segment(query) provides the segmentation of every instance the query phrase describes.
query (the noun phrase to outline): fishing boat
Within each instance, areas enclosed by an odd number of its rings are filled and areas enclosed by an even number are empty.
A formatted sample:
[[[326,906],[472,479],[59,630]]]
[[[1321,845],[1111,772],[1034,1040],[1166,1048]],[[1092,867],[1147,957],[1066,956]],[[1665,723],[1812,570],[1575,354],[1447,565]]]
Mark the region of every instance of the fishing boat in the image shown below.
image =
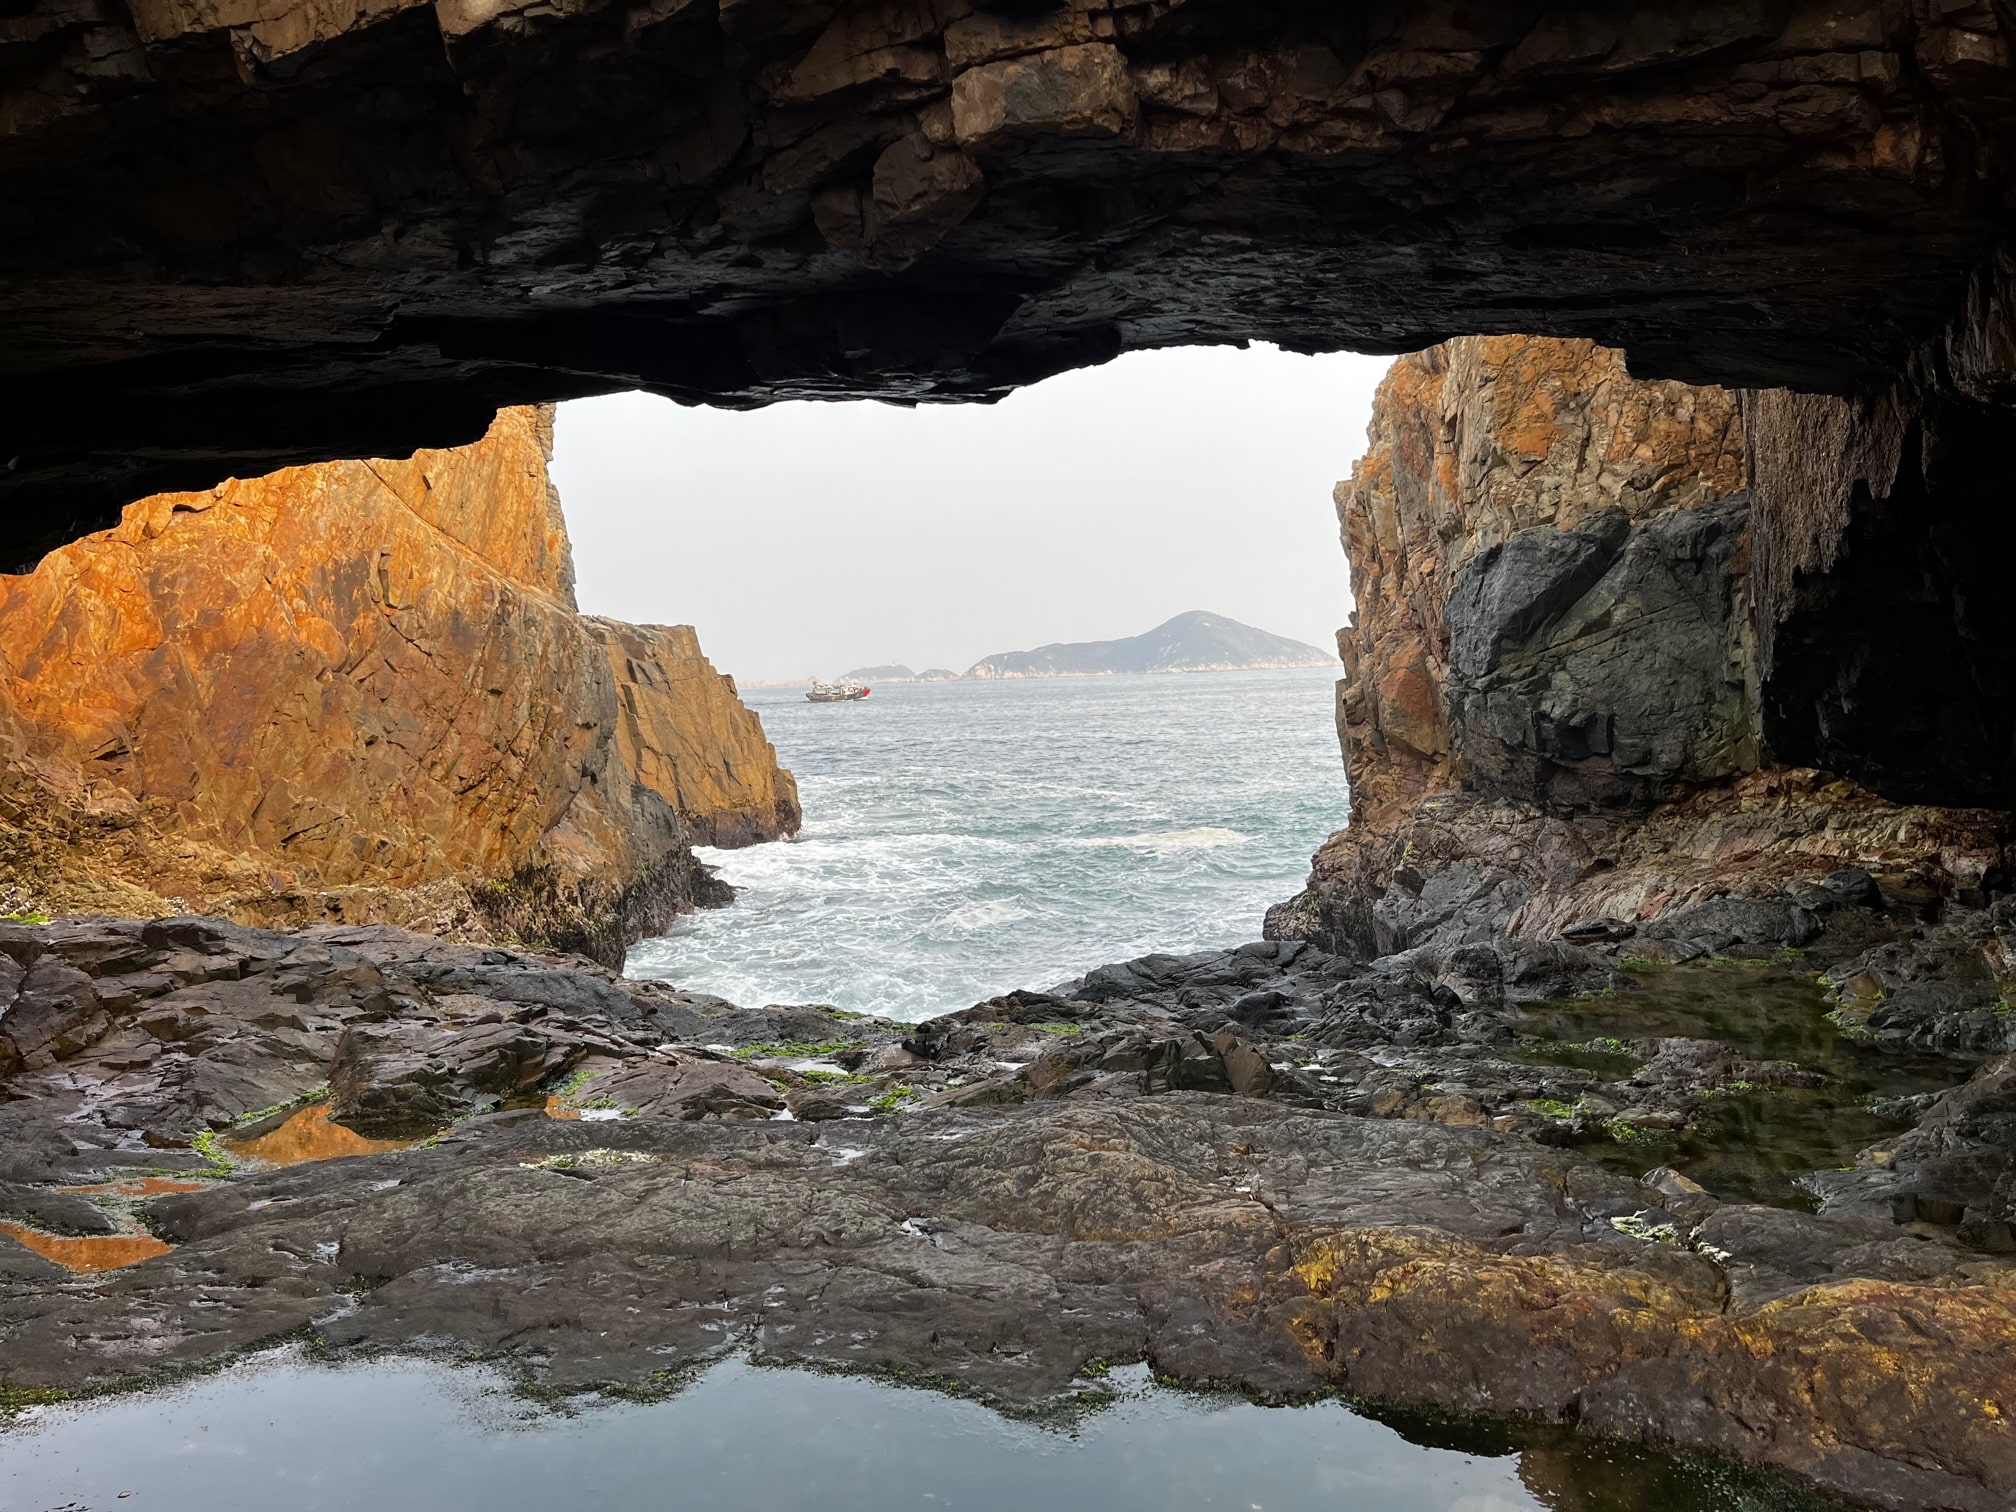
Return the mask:
[[[873,690],[852,681],[844,681],[834,684],[815,681],[807,696],[808,701],[819,703],[829,703],[865,700]]]

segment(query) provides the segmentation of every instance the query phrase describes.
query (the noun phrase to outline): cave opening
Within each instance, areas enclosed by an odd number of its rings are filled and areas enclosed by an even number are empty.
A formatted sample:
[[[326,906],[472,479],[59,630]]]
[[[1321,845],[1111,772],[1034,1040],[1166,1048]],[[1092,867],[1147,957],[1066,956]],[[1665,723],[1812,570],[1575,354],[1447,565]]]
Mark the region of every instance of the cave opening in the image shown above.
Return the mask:
[[[734,908],[683,915],[630,951],[628,970],[740,1001],[811,1001],[908,1019],[954,1010],[1011,989],[1055,984],[1094,961],[1229,946],[1258,937],[1263,912],[1301,886],[1311,854],[1349,809],[1334,720],[1335,633],[1350,604],[1330,492],[1361,449],[1384,359],[1304,356],[1265,348],[1170,348],[1043,381],[990,406],[901,408],[868,402],[786,403],[751,412],[681,408],[642,394],[573,402],[558,410],[553,475],[568,518],[582,608],[631,620],[693,622],[714,665],[729,673],[797,782],[805,822],[792,845],[701,852],[738,894]],[[805,683],[847,677],[872,689],[859,706],[810,705]]]
[[[2013,801],[2012,755],[2016,755],[2016,631],[1997,567],[2016,546],[2016,518],[2007,471],[1999,461],[2009,432],[2005,415],[1989,406],[1956,398],[1931,406],[1921,418],[1889,420],[1887,480],[1855,479],[1843,511],[1849,523],[1824,560],[1788,562],[1779,570],[1785,607],[1772,633],[1763,711],[1767,738],[1789,761],[1857,772],[1872,787],[1900,800],[2004,808]]]

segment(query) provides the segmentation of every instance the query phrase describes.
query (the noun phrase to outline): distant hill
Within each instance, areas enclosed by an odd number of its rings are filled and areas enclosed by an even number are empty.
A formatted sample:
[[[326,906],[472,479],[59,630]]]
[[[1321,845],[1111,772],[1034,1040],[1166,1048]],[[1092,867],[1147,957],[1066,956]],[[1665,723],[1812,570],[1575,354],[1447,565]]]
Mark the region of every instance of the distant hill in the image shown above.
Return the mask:
[[[1031,651],[1003,653],[986,658],[968,670],[967,678],[990,679],[1336,666],[1336,656],[1318,647],[1269,633],[1214,614],[1192,610],[1140,636],[1112,641],[1050,644]]]
[[[943,668],[931,668],[917,673],[904,664],[889,665],[855,669],[843,675],[843,680],[850,680],[864,684],[912,682],[934,682],[959,680],[962,674]]]
[[[864,683],[881,682],[885,683],[915,681],[917,675],[906,665],[896,664],[855,669],[844,674],[842,680]]]

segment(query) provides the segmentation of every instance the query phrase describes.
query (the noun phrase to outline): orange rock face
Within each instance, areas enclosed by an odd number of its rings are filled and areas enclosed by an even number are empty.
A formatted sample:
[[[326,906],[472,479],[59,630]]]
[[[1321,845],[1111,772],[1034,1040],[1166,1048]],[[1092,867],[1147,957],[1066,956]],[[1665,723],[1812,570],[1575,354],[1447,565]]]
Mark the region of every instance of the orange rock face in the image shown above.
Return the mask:
[[[485,439],[467,448],[298,469],[130,505],[118,527],[51,554],[32,575],[0,579],[0,751],[8,759],[0,856],[22,905],[151,912],[164,901],[259,922],[372,919],[480,932],[484,886],[533,874],[595,908],[656,875],[661,907],[689,903],[698,877],[686,841],[740,845],[790,834],[799,823],[795,786],[729,680],[707,664],[692,629],[619,625],[578,614],[565,526],[549,478],[551,411],[504,410]]]
[[[1397,361],[1376,398],[1368,453],[1335,495],[1356,603],[1338,639],[1347,674],[1339,686],[1338,724],[1352,789],[1352,820],[1317,852],[1308,890],[1269,913],[1268,931],[1363,957],[1505,933],[1540,940],[1592,916],[1643,922],[1719,894],[1768,892],[1851,865],[1943,894],[1976,890],[2005,864],[2000,813],[1893,805],[1825,772],[1774,765],[1758,731],[1745,435],[1727,392],[1631,379],[1619,355],[1585,342],[1497,336],[1461,339]]]
[[[1459,339],[1397,361],[1377,394],[1367,454],[1335,495],[1350,570],[1356,611],[1338,641],[1348,674],[1340,687],[1339,730],[1352,780],[1354,813],[1361,817],[1457,780],[1444,701],[1449,652],[1446,612],[1450,588],[1466,564],[1517,532],[1545,526],[1569,531],[1600,511],[1616,510],[1633,520],[1734,495],[1745,482],[1744,437],[1735,404],[1725,391],[1632,380],[1619,353],[1585,342],[1508,336]]]
[[[691,626],[639,626],[591,616],[581,623],[606,654],[616,685],[618,711],[613,731],[619,767],[676,809],[693,843],[734,848],[795,834],[800,824],[799,801],[791,773],[782,771],[755,715],[738,700],[731,680],[717,673],[703,654]]]

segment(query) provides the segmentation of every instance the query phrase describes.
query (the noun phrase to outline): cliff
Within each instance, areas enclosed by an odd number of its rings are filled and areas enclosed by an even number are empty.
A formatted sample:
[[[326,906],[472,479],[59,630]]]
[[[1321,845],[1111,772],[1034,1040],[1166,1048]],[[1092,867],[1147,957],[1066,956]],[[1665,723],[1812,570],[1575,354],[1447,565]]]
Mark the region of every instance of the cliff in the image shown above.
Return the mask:
[[[1721,390],[1631,379],[1619,354],[1582,342],[1496,336],[1460,339],[1396,362],[1377,398],[1367,454],[1335,495],[1357,608],[1338,640],[1347,673],[1339,687],[1338,724],[1353,795],[1352,822],[1318,852],[1308,892],[1270,914],[1269,929],[1365,956],[1512,934],[1543,938],[1590,916],[1640,922],[1719,894],[1772,889],[1849,865],[1864,866],[1914,895],[1975,895],[2002,864],[2000,814],[1891,804],[1826,773],[1772,759],[1762,716],[1746,435],[1736,400]]]
[[[32,574],[0,579],[0,751],[5,758],[0,861],[20,908],[138,912],[199,908],[252,923],[379,920],[457,933],[510,933],[617,959],[626,940],[722,890],[692,861],[687,841],[737,845],[793,833],[799,820],[795,787],[731,683],[707,664],[691,628],[633,627],[579,615],[560,503],[548,480],[551,411],[504,410],[481,442],[460,449],[293,469],[199,493],[155,496],[129,506],[117,528],[52,553]]]
[[[1494,683],[1509,647],[1480,640],[1479,595],[1506,592],[1502,582],[1526,554],[1567,549],[1575,559],[1557,564],[1565,588],[1597,569],[1596,556],[1623,557],[1617,525],[1735,498],[1743,488],[1742,430],[1732,402],[1722,391],[1631,380],[1619,355],[1588,343],[1509,338],[1461,339],[1397,361],[1376,397],[1369,452],[1335,494],[1341,532],[1351,569],[1355,612],[1338,639],[1347,674],[1340,686],[1339,729],[1352,779],[1354,814],[1364,820],[1391,803],[1452,784],[1467,762],[1485,759],[1484,734],[1463,717],[1480,681]],[[1458,617],[1469,628],[1452,709],[1450,599],[1460,580],[1465,585]],[[1714,701],[1714,651],[1693,645],[1687,669],[1696,699]],[[1719,602],[1680,612],[1691,628],[1730,621],[1729,607]],[[1551,726],[1575,722],[1556,708],[1546,736],[1549,757],[1566,755]],[[1731,591],[1732,574],[1712,568],[1711,598]],[[1532,608],[1506,606],[1513,618],[1532,617]]]
[[[800,823],[799,801],[792,773],[782,770],[755,714],[740,702],[732,679],[716,672],[702,652],[693,626],[637,626],[600,617],[583,617],[583,629],[603,647],[617,682],[619,713],[615,729],[618,766],[675,808],[692,843],[724,848],[736,848],[795,835]]]

